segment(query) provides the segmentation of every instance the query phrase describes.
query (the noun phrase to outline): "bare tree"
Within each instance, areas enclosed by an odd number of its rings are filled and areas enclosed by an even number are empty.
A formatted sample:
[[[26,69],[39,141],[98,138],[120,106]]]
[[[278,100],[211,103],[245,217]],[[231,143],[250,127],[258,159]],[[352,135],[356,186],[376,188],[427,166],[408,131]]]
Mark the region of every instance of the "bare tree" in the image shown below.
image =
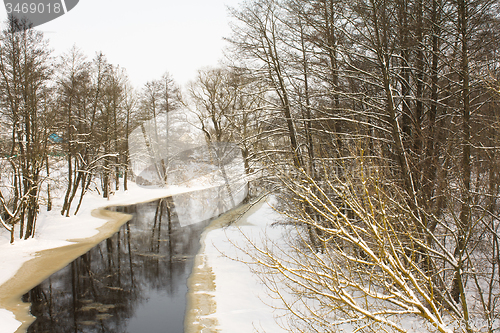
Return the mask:
[[[1,188],[0,201],[4,216],[8,221],[2,220],[2,224],[13,233],[15,224],[20,223],[20,237],[25,239],[34,235],[39,206],[38,202],[40,186],[44,179],[41,175],[46,159],[48,130],[42,126],[47,123],[42,119],[47,115],[45,105],[50,96],[47,92],[49,88],[48,81],[51,75],[49,60],[50,53],[42,34],[32,29],[27,29],[27,23],[11,17],[8,22],[8,26],[2,33],[2,41],[0,47],[0,88],[2,92],[2,117],[8,121],[12,133],[8,160],[11,167],[11,174],[13,179],[11,191]]]

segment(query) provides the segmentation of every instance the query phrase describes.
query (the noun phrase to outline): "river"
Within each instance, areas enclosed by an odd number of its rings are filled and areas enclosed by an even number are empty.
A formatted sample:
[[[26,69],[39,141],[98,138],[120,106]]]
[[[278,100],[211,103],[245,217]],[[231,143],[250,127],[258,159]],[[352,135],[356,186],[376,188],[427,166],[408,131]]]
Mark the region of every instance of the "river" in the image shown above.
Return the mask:
[[[209,221],[202,222],[181,227],[171,197],[149,203],[132,206],[116,208],[112,210],[133,215],[132,219],[124,224],[117,233],[103,241],[31,290],[23,296],[23,301],[32,303],[31,312],[36,318],[27,331],[33,333],[50,332],[121,332],[133,333],[138,332],[184,332],[184,315],[186,308],[187,279],[191,271],[193,259],[200,247],[199,238],[202,231],[208,225]]]
[[[247,205],[234,206],[246,197],[246,186],[232,193],[230,204],[223,194],[227,185],[183,194],[178,194],[149,203],[95,210],[94,215],[108,220],[94,237],[77,240],[68,246],[41,251],[31,260],[23,264],[15,276],[0,286],[0,307],[12,312],[22,324],[15,333],[34,332],[170,332],[197,331],[191,323],[191,313],[185,317],[186,307],[187,281],[193,266],[194,258],[200,247],[200,236],[207,225],[217,228],[234,220]],[[207,278],[198,272],[189,281],[192,290]],[[190,294],[190,307],[205,308],[212,314],[212,306],[200,305],[198,298]]]

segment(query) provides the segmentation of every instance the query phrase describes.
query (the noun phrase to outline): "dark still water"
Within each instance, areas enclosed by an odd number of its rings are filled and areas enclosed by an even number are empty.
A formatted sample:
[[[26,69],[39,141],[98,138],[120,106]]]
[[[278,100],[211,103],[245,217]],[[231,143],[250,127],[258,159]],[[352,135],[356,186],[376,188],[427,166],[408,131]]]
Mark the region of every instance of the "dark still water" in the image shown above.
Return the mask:
[[[32,303],[32,314],[38,319],[29,327],[28,332],[37,333],[99,332],[108,333],[182,333],[184,329],[184,316],[186,308],[187,279],[191,271],[194,257],[199,249],[199,238],[208,221],[181,226],[176,210],[173,199],[167,198],[150,203],[113,209],[135,216],[128,222],[113,236],[99,244],[26,294],[22,300]]]

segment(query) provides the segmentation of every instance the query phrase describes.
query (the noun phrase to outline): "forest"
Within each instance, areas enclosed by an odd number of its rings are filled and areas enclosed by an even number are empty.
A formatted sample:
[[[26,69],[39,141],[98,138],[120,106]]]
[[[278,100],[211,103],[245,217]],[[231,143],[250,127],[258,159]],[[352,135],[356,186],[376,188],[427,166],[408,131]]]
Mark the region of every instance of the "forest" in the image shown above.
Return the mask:
[[[232,21],[226,57],[218,68],[202,68],[189,86],[181,88],[168,73],[134,89],[122,67],[108,63],[102,52],[89,61],[76,47],[61,57],[53,57],[45,37],[35,29],[19,29],[17,20],[8,22],[0,39],[0,133],[1,147],[0,220],[13,239],[34,237],[38,211],[51,208],[55,193],[63,193],[62,215],[76,214],[87,191],[97,191],[106,198],[136,176],[131,170],[127,136],[143,121],[180,109],[194,116],[206,143],[229,142],[239,145],[244,159],[246,176],[251,177],[251,193],[270,192],[280,198],[278,208],[297,231],[289,249],[255,248],[252,256],[264,272],[263,281],[288,310],[290,332],[336,332],[348,323],[360,331],[384,331],[405,332],[404,318],[416,318],[428,332],[494,332],[500,328],[500,223],[499,218],[500,154],[500,67],[500,6],[496,0],[249,0],[230,10]]]

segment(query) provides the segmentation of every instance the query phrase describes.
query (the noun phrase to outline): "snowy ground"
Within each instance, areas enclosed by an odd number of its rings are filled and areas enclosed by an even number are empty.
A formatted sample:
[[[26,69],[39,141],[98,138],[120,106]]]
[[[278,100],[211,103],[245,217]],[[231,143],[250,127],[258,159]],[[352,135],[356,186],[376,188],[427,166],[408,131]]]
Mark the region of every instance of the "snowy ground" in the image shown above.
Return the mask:
[[[196,298],[190,302],[200,308],[193,306],[192,313],[187,315],[186,332],[217,332],[226,333],[239,332],[243,333],[258,332],[271,332],[275,333],[286,332],[277,323],[276,318],[283,314],[277,310],[273,310],[273,305],[278,305],[268,293],[258,276],[253,273],[248,263],[253,261],[248,254],[250,241],[260,248],[264,239],[275,242],[281,243],[284,229],[279,226],[270,226],[282,217],[272,208],[274,197],[268,199],[263,199],[235,223],[228,226],[220,226],[235,219],[227,219],[209,226],[202,237],[202,248],[195,261],[192,278],[188,283],[190,290],[189,298]],[[208,275],[212,275],[211,281],[207,281]]]
[[[0,332],[10,333],[11,332],[15,332],[17,329],[21,324],[20,322],[16,320],[14,314],[4,309],[0,309],[0,324],[1,322]]]
[[[262,301],[271,300],[266,295],[263,285],[244,263],[230,259],[242,255],[241,251],[237,251],[229,239],[240,245],[246,242],[243,234],[259,239],[259,234],[266,230],[267,235],[275,239],[280,237],[280,228],[268,228],[271,223],[280,217],[265,200],[251,210],[239,221],[238,225],[225,228],[212,228],[205,233],[201,255],[210,267],[215,277],[215,290],[209,291],[216,304],[213,311],[206,316],[216,324],[216,329],[221,332],[253,332],[263,329],[269,332],[282,332],[281,328],[275,323],[272,310]],[[166,189],[147,189],[130,182],[129,191],[116,193],[109,201],[89,192],[78,215],[67,218],[60,216],[58,206],[51,212],[42,212],[37,223],[36,237],[25,241],[16,239],[15,244],[9,244],[9,234],[5,230],[0,231],[0,286],[13,277],[23,264],[36,256],[38,252],[71,244],[73,240],[91,237],[97,234],[98,230],[106,221],[91,215],[92,211],[98,208],[145,202],[172,195],[201,189],[204,187],[170,187]],[[21,324],[10,311],[0,308],[0,333],[8,333],[15,332]]]

